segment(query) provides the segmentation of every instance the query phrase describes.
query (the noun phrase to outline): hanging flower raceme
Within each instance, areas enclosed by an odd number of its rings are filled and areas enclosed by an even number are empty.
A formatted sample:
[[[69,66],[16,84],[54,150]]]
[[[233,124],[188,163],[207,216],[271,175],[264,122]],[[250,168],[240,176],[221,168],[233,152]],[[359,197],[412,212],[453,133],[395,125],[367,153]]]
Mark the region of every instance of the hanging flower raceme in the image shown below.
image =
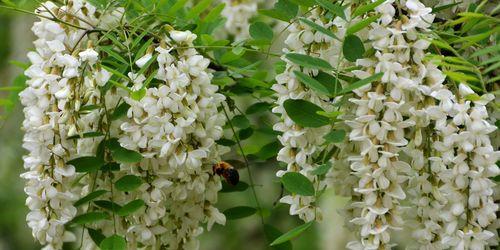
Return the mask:
[[[234,36],[236,41],[240,41],[249,38],[249,31],[250,19],[257,14],[258,4],[262,0],[222,0],[221,2],[225,4],[225,6],[221,14],[226,20],[224,27],[227,34]]]
[[[375,14],[381,15],[379,19],[370,26],[368,33],[369,44],[375,49],[374,57],[357,60],[357,65],[363,68],[352,72],[359,78],[364,78],[377,73],[383,73],[381,80],[355,90],[356,97],[349,100],[356,105],[355,118],[346,122],[351,128],[349,139],[359,145],[359,155],[350,157],[352,173],[359,178],[358,186],[353,190],[361,195],[355,196],[351,205],[355,216],[351,223],[359,226],[360,240],[348,243],[349,249],[384,249],[392,247],[390,233],[394,230],[400,230],[403,225],[403,209],[401,202],[407,198],[403,189],[413,166],[417,169],[422,169],[423,165],[420,159],[422,139],[421,128],[426,126],[426,119],[420,119],[412,108],[421,102],[423,98],[418,89],[426,88],[423,83],[427,70],[422,62],[424,51],[430,43],[418,37],[418,33],[426,30],[433,21],[432,10],[415,0],[408,1],[387,1],[375,8]],[[414,161],[411,166],[399,156],[404,150],[413,154]],[[407,138],[406,131],[414,129],[411,138]],[[431,84],[440,85],[439,81]]]
[[[82,69],[95,62],[96,57],[95,53],[79,54],[81,48],[85,46],[87,39],[87,31],[92,30],[96,23],[96,11],[94,7],[82,1],[71,1],[66,5],[60,7],[51,2],[46,2],[36,12],[43,17],[33,25],[32,29],[38,39],[34,42],[36,50],[29,53],[28,56],[32,64],[25,73],[28,78],[27,87],[20,95],[26,119],[23,123],[25,134],[23,146],[30,153],[23,158],[27,172],[21,175],[27,181],[25,191],[28,195],[26,203],[30,210],[27,220],[35,238],[47,249],[61,249],[64,241],[70,241],[76,239],[73,234],[65,230],[65,224],[72,220],[77,213],[77,209],[73,206],[73,202],[78,199],[78,191],[73,188],[72,183],[76,176],[75,167],[65,163],[75,155],[78,148],[69,137],[78,136],[80,123],[77,114],[83,102],[87,102],[92,96],[84,96],[80,90],[89,78],[82,75]],[[63,25],[51,19],[55,17],[71,25]]]
[[[485,106],[494,96],[486,95],[471,101],[465,99],[472,95],[476,95],[466,84],[460,84],[458,94],[451,107],[449,116],[452,117],[447,122],[445,127],[439,131],[447,138],[434,147],[442,154],[442,160],[445,165],[446,169],[441,172],[441,178],[444,183],[441,189],[448,202],[440,213],[444,226],[442,236],[442,244],[446,247],[465,249],[483,249],[489,245],[488,241],[495,237],[492,242],[498,242],[498,236],[488,229],[489,225],[496,221],[496,213],[498,207],[493,198],[493,188],[496,184],[488,178],[499,175],[500,171],[496,163],[499,159],[500,153],[492,147],[489,134],[497,129],[488,122],[488,113]]]
[[[105,40],[96,29],[107,29],[119,23],[125,13],[119,7],[106,13],[98,13],[95,8],[84,1],[70,1],[62,7],[48,1],[36,11],[43,17],[34,26],[36,51],[28,53],[32,66],[25,72],[29,79],[27,88],[20,94],[26,117],[23,127],[26,132],[23,146],[31,152],[24,158],[27,171],[21,176],[28,180],[25,190],[29,197],[26,202],[31,211],[26,218],[35,238],[48,249],[61,249],[64,241],[76,240],[76,236],[66,229],[68,224],[85,224],[83,247],[91,250],[101,243],[95,240],[95,234],[114,240],[124,237],[130,250],[142,246],[172,249],[196,249],[200,246],[195,238],[203,232],[202,223],[207,223],[209,230],[214,223],[225,224],[225,217],[213,206],[217,200],[217,193],[221,188],[220,178],[212,173],[212,165],[217,162],[224,149],[214,144],[222,135],[225,118],[218,110],[225,97],[217,93],[218,87],[211,84],[212,74],[209,68],[210,61],[192,48],[195,35],[188,31],[171,31],[160,40],[157,45],[152,45],[126,74],[129,78],[111,78],[117,71],[104,67],[98,43]],[[95,165],[101,169],[89,169],[90,165]],[[113,56],[108,47],[106,54]],[[125,117],[120,115],[121,110],[125,111]]]
[[[301,127],[288,116],[284,106],[285,101],[303,99],[315,104],[327,111],[332,111],[331,99],[327,95],[319,94],[300,82],[294,71],[298,71],[313,76],[318,74],[318,70],[303,69],[298,65],[283,57],[286,67],[283,73],[279,74],[276,78],[277,83],[272,88],[278,96],[277,105],[272,111],[281,116],[282,120],[274,125],[275,130],[284,133],[277,138],[283,146],[277,156],[277,160],[286,164],[286,170],[278,171],[277,176],[281,177],[288,172],[298,172],[310,179],[317,191],[321,190],[326,186],[326,182],[310,172],[319,166],[314,160],[326,147],[323,137],[331,130],[331,126],[325,126],[318,128]],[[340,42],[320,32],[316,31],[304,23],[294,22],[288,29],[290,33],[285,42],[288,48],[283,51],[289,53],[303,54],[324,59],[333,65],[337,65],[339,52],[341,48]],[[291,194],[283,197],[280,202],[290,204],[290,215],[297,215],[305,221],[318,220],[322,218],[321,211],[315,204],[315,196],[306,196],[295,194]],[[307,19],[327,29],[338,28],[338,37],[343,37],[345,33],[345,21],[339,18],[325,23],[322,18],[322,12],[321,8],[312,9]]]
[[[195,35],[188,31],[173,31],[169,33],[171,39],[165,38],[159,45],[135,63],[141,68],[145,62],[156,58],[158,68],[155,78],[161,82],[158,86],[150,87],[145,85],[146,76],[134,76],[135,82],[134,88],[147,90],[145,96],[138,100],[128,97],[124,99],[130,106],[128,113],[129,121],[122,124],[121,128],[124,132],[119,141],[123,147],[141,152],[144,158],[134,173],[148,179],[148,183],[143,185],[138,192],[139,197],[146,202],[146,212],[131,221],[132,226],[128,230],[141,244],[148,245],[165,246],[169,249],[197,249],[198,245],[195,237],[201,233],[200,223],[207,222],[209,230],[214,222],[225,224],[225,217],[213,205],[217,200],[217,193],[221,188],[220,179],[212,174],[212,166],[217,160],[218,156],[215,141],[221,138],[225,118],[223,114],[219,113],[218,108],[225,99],[223,95],[217,93],[217,87],[211,84],[212,75],[208,69],[209,61],[192,48]]]

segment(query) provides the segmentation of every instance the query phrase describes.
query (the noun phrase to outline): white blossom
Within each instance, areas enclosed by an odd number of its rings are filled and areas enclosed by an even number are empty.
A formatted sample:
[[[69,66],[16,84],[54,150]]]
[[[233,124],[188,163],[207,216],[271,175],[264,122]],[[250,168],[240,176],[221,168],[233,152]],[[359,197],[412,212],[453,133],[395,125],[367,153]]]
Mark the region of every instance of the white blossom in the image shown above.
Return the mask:
[[[287,64],[284,72],[276,76],[277,83],[272,86],[278,98],[273,112],[281,116],[281,120],[272,127],[283,134],[277,137],[283,146],[278,153],[277,160],[286,164],[286,170],[279,170],[276,176],[280,177],[289,172],[298,172],[309,178],[320,191],[328,184],[309,172],[317,167],[313,160],[321,151],[326,149],[323,138],[330,130],[332,126],[325,126],[318,128],[304,128],[298,125],[287,115],[283,105],[287,99],[303,99],[311,102],[321,107],[327,111],[332,111],[331,102],[327,96],[318,94],[301,83],[295,76],[294,71],[301,68],[284,57],[282,58]],[[339,60],[338,55],[341,46],[339,41],[313,30],[307,25],[297,22],[289,26],[289,34],[285,42],[288,48],[283,51],[317,56],[328,61],[335,66]],[[305,221],[318,220],[322,219],[321,210],[315,204],[315,197],[291,194],[284,197],[279,201],[290,204],[290,214],[297,215]],[[342,37],[345,32],[345,21],[337,18],[327,23],[323,23],[320,10],[316,9],[306,18],[326,28],[339,27],[338,37]],[[317,72],[305,69],[305,73],[316,76]]]
[[[128,120],[120,126],[123,133],[119,140],[123,147],[141,152],[144,158],[138,166],[134,166],[133,174],[146,178],[146,174],[150,180],[142,186],[136,196],[146,202],[146,210],[141,214],[134,215],[130,222],[131,226],[127,229],[127,239],[131,242],[138,242],[144,245],[164,246],[170,249],[196,249],[199,245],[195,237],[203,231],[199,223],[207,222],[207,228],[210,229],[214,223],[225,224],[225,217],[213,205],[217,200],[217,193],[221,188],[220,178],[212,173],[212,166],[218,158],[218,150],[215,141],[221,138],[225,117],[217,109],[225,99],[223,95],[217,93],[217,87],[211,84],[212,75],[208,69],[209,61],[192,49],[183,49],[175,47],[190,47],[197,36],[188,31],[171,31],[170,36],[176,43],[168,44],[165,39],[156,50],[159,69],[156,78],[165,84],[146,88],[146,94],[141,100],[135,100],[130,97],[125,97],[125,101],[131,106],[128,112]],[[134,89],[141,87],[145,77],[130,73],[130,77],[134,82]],[[146,55],[140,61],[149,61],[152,55]],[[180,53],[177,56],[171,53],[172,49]],[[139,66],[143,63],[135,62]]]

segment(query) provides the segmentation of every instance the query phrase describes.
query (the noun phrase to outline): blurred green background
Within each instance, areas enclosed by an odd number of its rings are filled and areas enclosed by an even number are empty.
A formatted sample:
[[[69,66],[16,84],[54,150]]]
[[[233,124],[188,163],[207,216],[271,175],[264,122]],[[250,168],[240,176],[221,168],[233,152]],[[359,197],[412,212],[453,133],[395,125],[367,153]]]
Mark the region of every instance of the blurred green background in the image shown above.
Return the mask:
[[[17,94],[0,91],[0,101],[9,102],[6,107],[0,107],[0,183],[0,250],[23,250],[40,249],[33,239],[25,221],[27,210],[24,204],[25,196],[23,189],[24,181],[18,176],[24,171],[22,161],[23,150],[21,146],[22,138],[21,124],[23,119],[22,108],[18,102]],[[26,14],[0,9],[0,87],[11,85],[17,75],[22,74],[22,70],[10,63],[12,61],[27,61],[25,54],[32,48],[33,35],[30,29],[35,18]],[[209,232],[204,234],[200,237],[202,250],[252,250],[267,249],[268,242],[265,238],[260,220],[257,214],[244,219],[228,221],[225,227],[217,225]],[[327,193],[322,203],[325,218],[323,223],[317,224],[293,242],[293,249],[324,249],[328,250],[343,249],[347,240],[347,235],[342,226],[344,220],[337,215],[336,210],[343,207],[346,201],[335,196],[331,193]],[[256,164],[251,167],[256,181],[256,189],[262,205],[271,212],[265,220],[276,227],[281,231],[285,232],[303,223],[296,218],[288,215],[288,206],[282,205],[273,208],[273,204],[278,198],[280,194],[280,186],[275,175],[277,163],[272,162],[264,164]],[[217,206],[223,211],[228,208],[239,206],[256,206],[251,191],[220,194],[220,201]],[[248,182],[246,170],[239,170],[243,181]],[[25,8],[29,10],[36,1],[28,0]]]

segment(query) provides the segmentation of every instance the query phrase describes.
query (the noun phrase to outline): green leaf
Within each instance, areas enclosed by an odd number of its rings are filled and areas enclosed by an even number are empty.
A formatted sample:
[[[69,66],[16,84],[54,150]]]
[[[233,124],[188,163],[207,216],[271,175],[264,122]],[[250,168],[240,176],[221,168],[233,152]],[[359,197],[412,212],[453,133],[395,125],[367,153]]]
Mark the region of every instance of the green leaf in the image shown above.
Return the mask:
[[[342,87],[334,76],[331,75],[321,71],[316,75],[315,80],[316,80],[326,87],[329,91],[330,95],[331,94],[337,95],[335,94],[342,90]]]
[[[328,143],[338,143],[343,142],[346,135],[346,132],[343,130],[333,130],[323,137]]]
[[[494,53],[495,52],[500,51],[500,44],[496,44],[498,45],[495,45],[481,49],[475,52],[471,55],[471,57],[475,57],[485,55],[490,53]]]
[[[107,219],[109,217],[106,213],[102,212],[90,212],[88,213],[82,214],[75,217],[71,222],[72,224],[76,224],[81,225],[92,223],[103,220]]]
[[[141,161],[143,157],[141,154],[135,151],[120,147],[115,149],[111,151],[111,153],[114,160],[119,163],[137,163]]]
[[[249,186],[248,184],[242,181],[240,181],[235,185],[231,185],[226,182],[222,182],[222,189],[218,192],[222,193],[241,192],[247,190]]]
[[[235,141],[223,138],[218,140],[217,139],[216,143],[223,146],[232,146],[236,144],[236,142]]]
[[[273,38],[274,33],[270,26],[268,24],[261,22],[256,22],[251,24],[249,28],[249,32],[252,38],[258,40],[262,40],[271,41]]]
[[[311,174],[316,175],[323,175],[327,173],[332,168],[332,164],[330,162],[326,162],[328,163],[323,164],[311,171],[310,172]]]
[[[487,65],[491,63],[495,63],[499,61],[500,61],[500,54],[497,54],[499,55],[486,59],[488,60],[480,61],[482,62],[478,65],[481,66]]]
[[[320,94],[330,95],[330,92],[326,86],[319,82],[315,79],[306,74],[303,73],[299,71],[294,71],[295,76],[305,85],[309,88],[319,93]]]
[[[459,82],[477,81],[479,80],[475,77],[470,75],[465,74],[461,72],[443,71],[443,73],[453,80]]]
[[[145,88],[142,88],[138,90],[131,93],[130,94],[131,98],[137,101],[139,101],[145,96],[147,91],[146,90]]]
[[[381,15],[376,15],[368,18],[364,19],[357,23],[349,27],[346,32],[349,36],[349,34],[353,34],[363,29],[373,22],[377,20],[380,16]]]
[[[313,6],[315,5],[315,1],[313,0],[289,0],[292,2],[300,6],[308,7],[308,8]]]
[[[246,128],[250,127],[250,121],[245,117],[247,116],[241,115],[235,115],[231,121],[233,125],[234,126],[242,129],[246,129]]]
[[[281,244],[291,240],[292,239],[298,236],[310,227],[314,222],[315,221],[311,221],[311,222],[306,223],[295,228],[282,235],[275,240],[269,245],[272,246],[273,246]]]
[[[121,63],[126,64],[124,65],[129,65],[129,61],[128,61],[122,57],[119,53],[113,50],[112,48],[103,46],[102,48],[101,46],[101,50],[105,52],[110,56],[114,58],[120,62]]]
[[[99,246],[101,250],[125,250],[127,246],[126,245],[126,240],[122,237],[115,234],[103,240]]]
[[[374,9],[378,6],[384,3],[387,0],[379,0],[375,2],[374,2],[364,5],[358,7],[354,10],[353,14],[353,18],[364,14]]]
[[[265,145],[255,154],[259,159],[263,160],[267,160],[276,156],[279,151],[281,147],[280,143],[278,141],[274,141],[270,143]]]
[[[126,204],[119,209],[117,213],[120,216],[127,216],[135,212],[145,205],[145,203],[143,200],[139,199],[137,199]]]
[[[298,6],[292,2],[288,0],[277,0],[279,1],[275,4],[273,9],[269,10],[259,10],[259,14],[260,13],[267,16],[287,22],[296,16],[298,11]]]
[[[103,235],[101,230],[96,230],[89,228],[87,228],[88,233],[90,237],[94,242],[97,246],[100,245],[100,244],[106,237]]]
[[[245,140],[249,138],[253,135],[254,131],[251,127],[250,127],[243,129],[238,132],[238,138],[241,140]]]
[[[225,3],[220,3],[207,14],[203,20],[204,23],[207,23],[215,21],[219,16],[220,18],[221,13],[223,10],[225,6]]]
[[[385,74],[381,72],[366,78],[353,83],[348,86],[342,90],[339,94],[340,95],[344,94],[349,93],[354,90],[359,88],[370,83],[379,79]]]
[[[463,2],[455,2],[457,3],[453,3],[444,5],[437,6],[433,8],[432,13],[437,13],[439,12],[447,9],[462,3]]]
[[[187,14],[186,17],[186,19],[192,19],[199,16],[199,15],[209,7],[212,1],[213,0],[202,0],[192,8],[190,10]]]
[[[73,159],[67,162],[68,165],[73,165],[75,168],[77,173],[78,172],[83,173],[87,172],[91,172],[99,170],[101,166],[105,164],[103,160],[93,156],[84,156],[86,157],[81,157]]]
[[[248,107],[245,113],[248,115],[251,115],[257,113],[261,113],[267,111],[271,109],[271,104],[266,102],[257,102],[259,103],[255,103]]]
[[[109,191],[103,190],[97,190],[93,192],[92,192],[75,202],[74,205],[76,207],[82,205],[91,201],[95,199],[108,192]]]
[[[118,204],[114,202],[107,200],[97,200],[93,202],[95,205],[99,207],[112,212],[115,213],[120,209],[121,209],[121,206]]]
[[[308,178],[301,174],[297,172],[289,172],[282,176],[281,181],[286,189],[287,190],[292,193],[295,194],[306,196],[314,196],[315,192],[313,184]]]
[[[500,61],[496,62],[496,63],[491,65],[483,71],[483,74],[487,74],[492,71],[495,70],[500,67]]]
[[[315,30],[324,34],[334,39],[339,40],[337,36],[331,31],[313,22],[308,19],[301,17],[300,16],[299,20],[309,26]]]
[[[333,67],[326,61],[322,59],[318,58],[312,57],[308,55],[293,53],[289,53],[285,55],[287,59],[296,64],[307,68],[318,69],[333,70]]]
[[[467,42],[466,44],[462,45],[462,49],[464,49],[475,43],[479,42],[490,37],[490,35],[494,34],[495,33],[499,30],[500,30],[500,26],[496,27],[498,28],[488,29],[488,31],[478,34],[469,36],[461,37],[453,41],[452,43],[456,43]]]
[[[284,102],[284,107],[289,117],[297,124],[303,127],[321,127],[330,124],[330,120],[323,116],[317,114],[318,111],[323,111],[323,109],[316,105],[310,102],[303,100],[299,100],[289,99]]]
[[[365,49],[363,43],[360,38],[355,35],[347,35],[345,38],[343,45],[343,52],[346,59],[352,62],[354,62],[358,59],[363,58],[363,54],[365,53]]]
[[[140,177],[133,175],[128,175],[121,177],[117,182],[116,180],[115,186],[118,190],[126,192],[132,191],[138,188],[142,184],[142,180]]]
[[[185,6],[188,1],[189,0],[176,0],[174,5],[168,10],[168,15],[171,16],[175,16],[175,15],[179,10]]]
[[[255,208],[246,206],[240,206],[236,207],[230,208],[223,212],[226,217],[227,220],[234,220],[243,218],[248,217],[256,213],[258,211]]]
[[[120,169],[120,164],[119,164],[115,162],[109,162],[107,163],[101,167],[101,171],[119,171]]]
[[[130,107],[129,103],[123,102],[115,108],[113,112],[110,116],[110,120],[117,120],[125,116],[127,113]]]
[[[264,231],[267,241],[270,243],[277,239],[281,234],[282,236],[282,232],[273,226],[268,224],[265,224],[264,227]],[[283,244],[277,245],[272,247],[272,249],[281,250],[292,250],[292,246],[291,242],[288,241]]]
[[[342,19],[347,20],[344,12],[344,8],[341,6],[337,4],[334,4],[329,1],[325,0],[316,0],[317,3],[324,8],[328,10],[337,16],[341,17]]]
[[[127,48],[127,47],[123,45],[123,42],[119,41],[116,36],[116,34],[113,34],[109,32],[105,32],[107,33],[104,33],[104,36],[110,40],[115,46],[120,48],[124,50],[128,49]]]

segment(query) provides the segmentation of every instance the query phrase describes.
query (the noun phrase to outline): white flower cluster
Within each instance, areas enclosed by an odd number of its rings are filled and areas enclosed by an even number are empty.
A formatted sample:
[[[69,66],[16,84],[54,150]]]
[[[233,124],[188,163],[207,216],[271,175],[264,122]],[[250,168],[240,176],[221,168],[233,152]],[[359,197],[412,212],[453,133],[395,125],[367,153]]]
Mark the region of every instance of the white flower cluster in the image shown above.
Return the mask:
[[[357,106],[354,119],[345,121],[351,128],[349,139],[359,145],[359,155],[349,157],[352,172],[359,178],[358,186],[353,190],[361,195],[356,196],[351,205],[355,216],[350,222],[360,227],[360,241],[350,242],[347,247],[351,249],[387,249],[392,247],[390,234],[391,230],[400,230],[403,225],[403,208],[401,202],[407,198],[403,188],[413,167],[416,171],[424,169],[422,135],[421,129],[427,126],[426,122],[415,109],[425,98],[419,91],[431,91],[431,88],[439,87],[444,79],[432,64],[424,65],[423,60],[429,42],[419,37],[418,33],[426,30],[434,20],[431,10],[416,0],[400,1],[389,0],[377,7],[374,13],[380,15],[379,20],[371,25],[368,32],[369,43],[375,50],[375,55],[371,58],[357,60],[357,65],[363,68],[352,72],[359,78],[365,78],[376,73],[383,73],[382,79],[354,91],[357,97],[349,100]],[[405,151],[412,157],[411,165],[402,159],[401,153]],[[405,11],[406,17],[397,18],[395,3],[400,11]],[[407,131],[413,129],[411,136],[407,136]]]
[[[407,189],[413,204],[408,213],[417,223],[409,222],[420,249],[441,249],[449,247],[456,249],[483,249],[495,234],[486,229],[496,218],[497,205],[493,199],[493,182],[488,178],[498,175],[498,167],[494,164],[498,159],[498,154],[491,145],[489,134],[496,129],[487,122],[488,115],[485,106],[492,97],[482,96],[472,106],[470,101],[465,101],[464,97],[475,93],[464,85],[460,84],[460,93],[454,94],[443,85],[445,77],[433,63],[425,59],[426,51],[430,44],[429,37],[425,35],[434,18],[432,10],[416,0],[402,1],[387,1],[374,10],[382,17],[369,28],[368,38],[375,51],[375,57],[356,61],[364,70],[352,72],[359,78],[365,78],[376,73],[383,72],[382,80],[356,90],[357,97],[349,100],[357,105],[354,118],[345,122],[351,126],[350,140],[359,144],[359,155],[350,157],[352,171],[359,179],[359,186],[353,190],[362,196],[353,195],[353,202],[350,206],[354,217],[350,222],[360,227],[361,240],[350,242],[347,247],[351,249],[385,249],[392,248],[390,230],[400,230],[404,224],[403,217],[405,208],[400,204],[408,197],[402,189]]]
[[[442,195],[446,200],[439,213],[442,224],[440,235],[442,246],[460,249],[483,249],[489,244],[488,240],[493,239],[494,246],[498,244],[498,236],[486,228],[496,220],[496,213],[498,207],[493,198],[493,188],[496,184],[488,178],[499,175],[500,171],[496,163],[500,156],[500,152],[495,150],[492,146],[488,135],[497,129],[488,122],[488,114],[485,105],[494,98],[488,94],[471,102],[465,98],[475,93],[465,84],[460,84],[458,95],[448,95],[442,103],[440,113],[435,108],[431,114],[440,117],[442,126],[437,127],[438,132],[443,138],[443,142],[435,143],[434,148],[440,154],[438,178],[443,184],[439,188]],[[443,113],[452,118],[447,120]]]
[[[114,26],[123,14],[123,10],[118,9],[107,14],[96,13],[96,9],[84,1],[70,1],[62,7],[50,2],[45,3],[36,12],[44,17],[34,25],[36,51],[28,53],[32,65],[25,73],[29,78],[27,88],[20,94],[26,118],[22,126],[26,132],[23,146],[30,152],[24,159],[27,172],[21,176],[28,180],[25,190],[29,197],[26,202],[31,211],[27,216],[28,224],[32,229],[34,237],[48,249],[62,249],[63,242],[76,240],[76,236],[64,228],[79,213],[96,212],[97,207],[112,204],[124,205],[135,200],[142,200],[146,205],[141,211],[121,218],[114,213],[113,218],[85,225],[109,236],[114,234],[125,235],[129,249],[135,249],[140,246],[171,249],[199,249],[199,244],[195,237],[204,232],[201,223],[207,223],[209,231],[214,223],[225,224],[225,217],[213,205],[217,200],[217,193],[221,188],[220,178],[212,173],[212,165],[217,162],[224,148],[217,148],[215,141],[221,138],[226,118],[218,109],[226,97],[217,93],[218,87],[211,84],[212,74],[208,68],[210,62],[191,47],[196,36],[188,31],[172,31],[154,48],[135,63],[140,68],[153,59],[158,67],[147,72],[149,84],[154,77],[154,87],[146,86],[146,77],[132,72],[127,74],[134,84],[131,89],[136,92],[145,91],[145,96],[139,100],[131,97],[127,91],[114,87],[105,87],[112,74],[101,67],[99,54],[92,46],[99,36],[90,32],[96,27],[108,28]],[[85,156],[94,156],[104,136],[84,138],[86,132],[98,133],[106,130],[110,138],[117,138],[122,147],[139,152],[145,157],[140,163],[115,165],[113,172],[101,172],[84,176],[77,173],[75,166],[67,164],[69,160]],[[113,191],[113,185],[120,177],[133,174],[143,180],[143,184],[136,190],[128,192]],[[84,206],[80,212],[73,204],[76,200],[96,190],[111,190],[101,197],[100,205]],[[129,105],[128,116],[112,123],[106,112],[117,108],[123,100]],[[96,249],[87,232],[83,244],[83,249]],[[110,160],[110,154],[105,152],[105,159]],[[54,14],[59,20],[51,20]]]
[[[118,140],[123,147],[140,152],[145,157],[138,168],[133,170],[134,174],[144,177],[149,181],[138,189],[137,196],[146,202],[146,211],[132,218],[127,232],[132,234],[136,241],[144,245],[163,246],[169,249],[199,249],[196,238],[203,230],[199,224],[207,221],[209,231],[214,222],[225,225],[225,217],[213,205],[217,200],[217,193],[221,188],[220,179],[212,174],[212,165],[217,162],[218,156],[215,141],[221,138],[223,131],[222,127],[225,123],[225,116],[217,110],[226,97],[217,93],[217,86],[211,84],[212,75],[208,69],[209,60],[198,54],[192,47],[197,36],[188,31],[170,31],[172,40],[165,40],[151,53],[147,54],[135,63],[140,67],[155,56],[159,66],[155,78],[162,83],[156,87],[141,86],[146,78],[141,75],[136,77],[136,88],[146,88],[146,95],[138,101],[126,96],[125,101],[131,106],[128,112],[129,120],[121,125],[123,133]],[[166,45],[171,42],[175,45]]]
[[[224,27],[227,34],[234,36],[236,41],[240,41],[249,38],[249,20],[257,14],[258,7],[258,3],[262,2],[262,0],[221,0],[222,3],[226,3],[221,15],[227,19]]]
[[[51,2],[46,2],[36,12],[43,17],[35,23],[32,29],[37,38],[34,44],[37,50],[27,53],[32,65],[24,72],[28,78],[27,87],[19,96],[24,107],[25,120],[22,125],[25,132],[23,147],[30,152],[24,158],[24,165],[27,171],[20,176],[27,180],[25,191],[28,195],[26,203],[30,210],[27,216],[28,225],[32,230],[34,237],[47,249],[61,249],[64,241],[74,240],[75,236],[71,233],[65,230],[64,225],[76,215],[77,210],[72,204],[78,197],[72,187],[72,182],[76,175],[74,166],[66,165],[66,161],[70,159],[75,155],[78,148],[68,137],[79,134],[78,127],[83,124],[76,122],[76,114],[83,102],[92,101],[92,96],[82,96],[79,90],[88,79],[82,80],[81,71],[85,60],[92,64],[96,55],[78,55],[82,43],[86,42],[86,28],[91,29],[96,20],[96,9],[82,1],[71,1],[68,5],[60,7]],[[62,25],[57,22],[50,20],[53,16],[84,29],[79,29]]]
[[[300,67],[283,57],[282,59],[287,63],[285,71],[276,77],[277,83],[271,87],[276,93],[278,98],[273,112],[281,115],[282,120],[273,126],[274,130],[284,133],[277,137],[283,146],[277,157],[278,161],[285,163],[287,167],[285,171],[278,171],[277,175],[281,177],[288,172],[299,172],[310,179],[318,190],[324,189],[326,183],[309,172],[318,166],[314,160],[325,147],[323,138],[330,130],[332,126],[326,126],[319,128],[304,128],[294,123],[287,114],[283,106],[284,102],[289,99],[302,99],[307,100],[321,107],[327,111],[332,111],[332,106],[329,97],[321,95],[302,84],[295,76],[294,71],[301,71]],[[337,64],[341,45],[339,41],[314,30],[305,24],[294,22],[289,28],[290,33],[285,42],[288,48],[283,51],[309,55],[329,61],[333,66]],[[283,197],[280,201],[291,205],[290,210],[290,215],[297,215],[305,221],[318,220],[322,218],[321,211],[315,204],[315,197],[292,194]],[[312,21],[328,29],[334,27],[338,28],[338,37],[343,37],[345,33],[345,21],[337,18],[325,24],[321,18],[322,14],[320,9],[313,9],[307,18]],[[304,69],[305,73],[317,76],[318,72]]]

